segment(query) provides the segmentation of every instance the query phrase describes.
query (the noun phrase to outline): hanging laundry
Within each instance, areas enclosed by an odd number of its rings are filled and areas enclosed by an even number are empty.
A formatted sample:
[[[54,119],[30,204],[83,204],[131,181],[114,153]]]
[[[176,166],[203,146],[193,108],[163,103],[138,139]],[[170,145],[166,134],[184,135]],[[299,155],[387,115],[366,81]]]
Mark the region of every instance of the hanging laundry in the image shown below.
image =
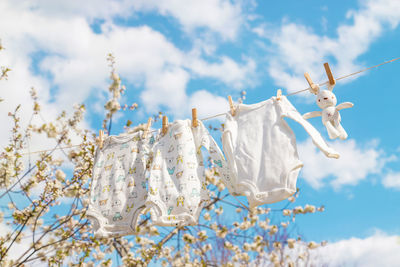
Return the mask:
[[[208,193],[206,187],[203,158],[200,148],[203,146],[209,150],[210,154],[218,165],[225,165],[225,161],[221,152],[203,124],[200,121],[198,127],[191,127],[191,120],[178,120],[168,126],[168,131],[163,136],[160,129],[152,150],[153,158],[150,169],[149,182],[149,191],[146,206],[149,209],[154,225],[167,226],[179,226],[196,225],[202,209],[207,203],[209,199]]]
[[[98,148],[95,155],[93,171],[93,178],[91,186],[89,204],[87,215],[93,225],[95,235],[103,237],[135,234],[136,225],[140,212],[144,209],[145,199],[147,194],[146,181],[145,176],[147,155],[149,148],[147,139],[142,139],[142,132],[137,132],[133,134],[124,134],[117,136],[111,136],[106,139],[102,149]]]
[[[343,140],[347,138],[348,136],[345,130],[341,124],[341,117],[339,112],[341,109],[350,108],[354,106],[354,104],[350,102],[345,102],[340,104],[336,106],[337,102],[336,96],[332,93],[334,85],[328,85],[328,90],[320,90],[318,86],[316,103],[323,111],[315,111],[304,114],[303,117],[305,119],[321,116],[323,125],[326,127],[328,134],[331,139],[339,138]]]
[[[243,195],[247,197],[251,208],[264,204],[277,202],[287,198],[296,192],[296,182],[299,171],[303,165],[298,156],[295,135],[283,117],[291,118],[302,125],[312,139],[314,144],[328,157],[338,158],[339,154],[327,145],[317,130],[300,115],[284,95],[278,100],[274,97],[260,103],[249,105],[239,104],[234,116],[227,112],[225,127],[222,137],[223,149],[230,169],[229,184],[228,189],[232,195]]]

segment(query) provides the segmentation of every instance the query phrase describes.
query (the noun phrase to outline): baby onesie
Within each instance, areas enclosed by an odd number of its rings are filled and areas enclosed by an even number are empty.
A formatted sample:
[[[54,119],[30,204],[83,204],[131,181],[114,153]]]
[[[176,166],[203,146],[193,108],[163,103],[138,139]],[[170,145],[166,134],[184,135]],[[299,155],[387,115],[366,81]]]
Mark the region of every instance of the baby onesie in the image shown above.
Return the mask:
[[[287,198],[296,192],[296,182],[299,171],[303,165],[298,156],[295,135],[289,126],[283,118],[288,117],[299,123],[311,137],[314,143],[327,157],[338,158],[339,154],[327,145],[317,130],[299,114],[299,113],[283,95],[279,101],[275,97],[259,103],[250,105],[239,104],[234,117],[228,112],[226,119],[225,127],[222,137],[223,148],[229,167],[231,184],[228,188],[233,195],[246,195],[251,208],[264,204],[277,202]]]
[[[216,164],[221,166],[225,165],[225,161],[220,150],[213,139],[204,126],[200,121],[198,126],[194,128],[191,127],[191,120],[178,120],[168,126],[168,132],[163,136],[159,134],[152,149],[153,158],[150,170],[149,181],[149,191],[146,204],[150,211],[152,221],[155,225],[164,226],[179,226],[196,225],[202,209],[207,203],[209,198],[206,186],[203,158],[200,148],[203,146],[208,149]]]
[[[104,141],[104,145],[102,149],[98,148],[95,155],[93,171],[93,178],[91,186],[89,205],[87,214],[93,225],[95,235],[104,237],[111,236],[118,236],[134,234],[138,217],[144,206],[147,193],[145,176],[148,147],[148,140],[141,139],[142,131],[131,134],[125,134],[117,136],[110,136]]]

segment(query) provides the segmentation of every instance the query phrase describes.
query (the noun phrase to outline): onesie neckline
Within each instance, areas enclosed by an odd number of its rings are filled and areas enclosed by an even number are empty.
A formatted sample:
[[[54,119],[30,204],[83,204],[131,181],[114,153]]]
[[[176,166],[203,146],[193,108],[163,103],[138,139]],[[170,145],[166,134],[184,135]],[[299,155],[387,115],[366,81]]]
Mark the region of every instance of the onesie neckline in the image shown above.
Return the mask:
[[[241,103],[237,105],[237,107],[235,115],[231,117],[235,117],[240,114],[241,111],[246,111],[255,110],[262,107],[263,106],[272,102],[274,104],[278,103],[281,101],[285,101],[283,100],[287,98],[284,96],[282,96],[280,101],[278,101],[277,102],[276,97],[272,97],[263,101],[257,103],[249,104],[245,104]],[[227,114],[231,115],[231,113],[229,111]]]
[[[123,133],[119,135],[111,135],[106,137],[104,141],[104,147],[111,143],[125,143],[130,141],[136,137],[137,136],[139,136],[140,139],[137,141],[144,141],[148,139],[148,137],[143,137],[143,131],[141,130],[138,131],[133,133]]]

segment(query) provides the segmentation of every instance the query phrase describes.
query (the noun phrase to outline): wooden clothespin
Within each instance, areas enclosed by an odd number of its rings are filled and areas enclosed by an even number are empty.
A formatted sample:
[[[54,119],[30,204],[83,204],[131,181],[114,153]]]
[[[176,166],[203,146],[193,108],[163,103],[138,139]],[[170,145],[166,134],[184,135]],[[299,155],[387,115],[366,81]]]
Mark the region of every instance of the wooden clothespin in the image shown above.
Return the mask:
[[[147,124],[143,133],[143,138],[146,138],[150,127],[151,127],[152,122],[152,118],[150,117],[148,120]]]
[[[277,90],[277,95],[276,99],[279,100],[281,99],[282,94],[282,90],[280,89]]]
[[[319,86],[313,82],[309,74],[308,73],[304,73],[304,77],[305,77],[310,87],[310,92],[316,95],[319,91]]]
[[[197,114],[197,110],[198,109],[194,108],[192,110],[192,127],[194,127],[194,128],[198,126]]]
[[[168,118],[167,116],[163,116],[162,123],[162,134],[165,135],[167,133],[168,129]]]
[[[104,136],[104,132],[103,130],[99,130],[98,144],[100,148],[101,150],[103,146]]]
[[[235,114],[235,108],[233,104],[232,97],[230,96],[228,96],[228,98],[230,109],[232,116],[236,115]]]
[[[325,62],[327,63],[324,63],[324,67],[329,80],[329,84],[332,86],[336,84],[336,82],[333,76],[332,72],[330,68],[329,63]]]

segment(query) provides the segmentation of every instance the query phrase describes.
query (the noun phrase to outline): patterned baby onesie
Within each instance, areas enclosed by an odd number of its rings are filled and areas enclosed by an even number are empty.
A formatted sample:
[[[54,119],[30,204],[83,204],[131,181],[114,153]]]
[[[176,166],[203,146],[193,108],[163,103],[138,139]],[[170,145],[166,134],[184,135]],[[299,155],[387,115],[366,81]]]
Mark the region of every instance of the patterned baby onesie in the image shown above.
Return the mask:
[[[246,195],[251,208],[260,205],[280,201],[290,196],[296,192],[296,182],[298,174],[303,165],[298,156],[295,135],[289,126],[283,118],[288,117],[299,123],[311,137],[314,143],[327,157],[338,158],[339,154],[327,145],[317,130],[299,114],[299,113],[283,95],[280,101],[274,97],[260,103],[249,105],[239,104],[235,116],[228,113],[222,138],[223,147],[229,166],[230,173],[229,190],[232,195]]]
[[[104,237],[111,236],[118,236],[134,234],[138,217],[144,206],[147,193],[147,186],[145,176],[148,147],[148,140],[141,140],[142,132],[137,132],[133,134],[124,134],[117,136],[111,136],[106,139],[102,149],[97,149],[94,162],[93,177],[90,194],[90,200],[87,214],[93,225],[95,235]]]
[[[179,120],[169,125],[168,132],[163,136],[159,134],[152,149],[153,157],[149,178],[149,192],[146,204],[150,211],[152,221],[155,225],[166,226],[179,226],[196,225],[202,209],[207,203],[209,198],[206,186],[203,158],[200,148],[203,146],[212,154],[217,164],[222,166],[225,162],[221,152],[204,126],[200,121],[196,128],[191,128],[191,120]]]

